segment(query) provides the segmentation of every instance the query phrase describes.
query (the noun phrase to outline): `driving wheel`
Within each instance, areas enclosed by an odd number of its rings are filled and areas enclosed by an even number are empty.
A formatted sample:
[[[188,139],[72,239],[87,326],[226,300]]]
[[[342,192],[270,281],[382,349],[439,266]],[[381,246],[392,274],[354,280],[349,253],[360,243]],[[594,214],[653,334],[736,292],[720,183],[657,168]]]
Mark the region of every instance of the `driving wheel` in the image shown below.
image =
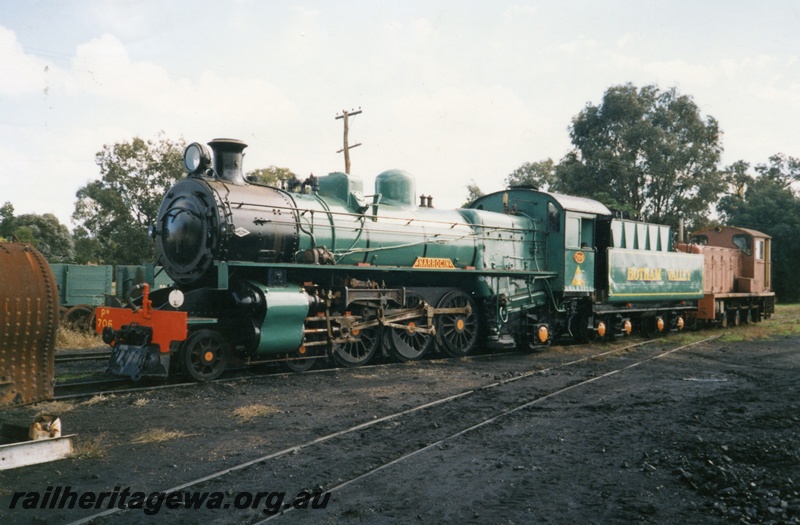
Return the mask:
[[[332,344],[332,356],[334,361],[338,364],[345,367],[357,367],[366,364],[374,355],[379,345],[381,333],[381,327],[378,325],[358,330],[351,330],[350,335],[353,340],[349,342]]]
[[[478,320],[475,303],[466,293],[459,291],[453,291],[448,293],[440,300],[438,308],[467,308],[469,313],[445,313],[438,316],[437,333],[443,349],[449,356],[460,357],[467,355],[475,347],[478,337]]]
[[[396,323],[403,325],[403,328],[388,328],[384,336],[386,347],[390,354],[399,361],[407,361],[419,359],[429,350],[434,340],[433,335],[420,332],[417,328],[428,323],[422,314],[420,317],[406,320]],[[418,308],[424,301],[420,295],[412,293],[406,293],[406,299],[405,308]]]

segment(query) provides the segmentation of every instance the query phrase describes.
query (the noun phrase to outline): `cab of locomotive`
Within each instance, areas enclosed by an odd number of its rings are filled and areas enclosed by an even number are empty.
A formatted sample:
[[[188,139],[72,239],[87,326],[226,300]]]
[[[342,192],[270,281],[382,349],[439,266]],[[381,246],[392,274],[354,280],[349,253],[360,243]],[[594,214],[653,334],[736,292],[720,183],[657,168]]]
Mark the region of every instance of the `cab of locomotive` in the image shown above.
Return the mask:
[[[595,291],[596,285],[595,264],[597,256],[597,221],[599,216],[608,216],[612,214],[602,203],[589,199],[552,193],[542,193],[540,206],[545,213],[546,229],[548,236],[548,268],[556,271],[559,275],[553,284],[555,289],[563,292],[565,296],[589,296]]]
[[[513,187],[507,190],[483,196],[470,204],[469,208],[501,213],[525,219],[531,231],[525,249],[528,259],[528,269],[537,275],[527,281],[515,304],[524,311],[522,333],[522,341],[545,344],[561,333],[569,332],[580,339],[585,339],[589,331],[594,329],[591,306],[596,290],[596,261],[603,256],[597,245],[597,225],[599,218],[612,215],[607,207],[595,200],[539,191],[531,188]],[[543,330],[552,336],[543,337]]]
[[[583,296],[591,295],[595,288],[596,224],[598,216],[611,216],[607,207],[595,200],[535,190],[530,188],[512,187],[507,190],[483,196],[468,206],[472,208],[526,217],[532,221],[534,230],[533,243],[529,250],[535,261],[544,260],[544,268],[536,264],[533,268],[557,274],[549,281],[553,292]]]

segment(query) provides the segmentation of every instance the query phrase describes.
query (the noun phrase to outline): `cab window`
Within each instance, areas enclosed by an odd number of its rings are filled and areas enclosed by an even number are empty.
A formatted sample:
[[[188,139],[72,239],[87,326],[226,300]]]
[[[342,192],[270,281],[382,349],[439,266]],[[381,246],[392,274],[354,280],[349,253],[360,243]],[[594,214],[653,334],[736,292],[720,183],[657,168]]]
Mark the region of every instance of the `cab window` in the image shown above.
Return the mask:
[[[765,242],[762,240],[760,240],[756,242],[756,259],[759,260],[763,260],[764,258],[764,248]]]
[[[557,208],[553,202],[548,202],[547,211],[547,231],[550,232],[556,233],[560,232],[560,216],[559,212]]]
[[[566,218],[565,245],[572,248],[589,248],[593,246],[593,219],[584,217],[573,217],[569,216]]]
[[[580,219],[576,217],[566,217],[565,241],[566,247],[573,247],[575,248],[580,247]]]
[[[593,227],[594,223],[593,219],[585,218],[581,218],[581,240],[580,248],[586,248],[593,247],[594,243],[593,236]]]
[[[734,235],[732,240],[734,245],[747,255],[752,255],[752,236],[742,234],[738,234]]]

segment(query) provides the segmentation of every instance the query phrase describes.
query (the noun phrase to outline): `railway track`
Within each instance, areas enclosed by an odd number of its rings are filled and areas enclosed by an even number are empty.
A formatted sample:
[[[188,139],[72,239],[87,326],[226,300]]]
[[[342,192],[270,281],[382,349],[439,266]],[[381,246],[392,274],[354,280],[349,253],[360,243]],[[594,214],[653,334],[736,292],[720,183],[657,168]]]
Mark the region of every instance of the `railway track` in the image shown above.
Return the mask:
[[[415,458],[435,448],[444,446],[461,436],[498,423],[503,419],[550,399],[611,377],[689,347],[716,339],[719,335],[665,350],[661,341],[647,341],[608,350],[539,370],[532,370],[382,416],[377,415],[363,422],[256,458],[164,490],[169,493],[192,489],[232,491],[234,487],[251,487],[264,485],[265,468],[274,475],[289,461],[293,478],[304,487],[312,485],[328,492],[336,492],[352,484],[378,474],[389,467]],[[354,460],[349,472],[326,472],[321,480],[319,473],[330,454],[353,454]],[[587,378],[576,377],[580,372],[569,372],[572,368],[589,361],[599,361],[607,370]],[[405,433],[403,426],[418,417],[437,423],[419,434]],[[124,509],[115,508],[72,522],[77,525],[115,514]],[[466,411],[460,402],[467,399],[475,406]],[[264,520],[260,517],[247,522],[264,522],[275,519],[280,515],[271,516]],[[606,359],[615,354],[626,363],[620,366],[618,360]],[[281,515],[292,509],[290,505],[282,510]],[[537,382],[525,381],[532,378],[542,378]],[[115,516],[115,523],[123,516]]]
[[[131,381],[124,378],[115,378],[117,379],[99,380],[72,383],[56,384],[55,391],[54,401],[62,401],[86,398],[103,395],[116,395],[186,387],[199,386],[198,382],[183,382],[167,384],[151,385],[139,387],[130,387]],[[240,378],[229,378],[218,381],[232,381],[242,379]]]
[[[563,387],[514,405],[507,409],[483,419],[469,426],[462,428],[431,443],[381,464],[370,468],[363,473],[325,488],[326,492],[333,493],[341,490],[350,485],[378,474],[390,467],[409,460],[415,457],[442,446],[446,443],[464,435],[492,425],[505,418],[553,398],[603,379],[613,376],[644,364],[655,359],[659,359],[686,348],[715,339],[722,336],[714,336],[709,338],[673,348],[639,360],[632,363]],[[260,525],[275,520],[292,511],[294,507],[290,505],[282,510],[280,514],[275,514],[257,522],[253,525]],[[531,372],[490,385],[483,388],[491,388],[534,376],[537,372]],[[592,356],[573,361],[563,366],[570,366],[604,355],[616,352],[610,351],[596,356]]]
[[[82,361],[107,360],[111,354],[111,350],[103,350],[101,351],[83,351],[67,352],[61,351],[56,353],[55,358],[55,364]]]
[[[150,382],[141,386],[131,386],[139,384],[125,378],[116,377],[83,381],[56,383],[53,401],[62,401],[86,398],[102,395],[137,393],[160,390],[190,387],[198,387],[205,384],[223,383],[244,380],[251,380],[269,377],[291,376],[299,373],[291,371],[281,371],[277,369],[266,373],[247,373],[243,374],[229,373],[222,377],[213,381],[201,382],[174,379],[166,383],[161,382],[157,384]],[[470,356],[465,359],[475,359],[494,358],[517,353],[517,351],[512,351]],[[403,363],[387,362],[367,365],[357,368],[362,371],[389,366],[403,366]],[[332,366],[302,372],[302,374],[315,374],[334,373],[342,368]],[[86,359],[101,359],[99,351],[96,357]]]

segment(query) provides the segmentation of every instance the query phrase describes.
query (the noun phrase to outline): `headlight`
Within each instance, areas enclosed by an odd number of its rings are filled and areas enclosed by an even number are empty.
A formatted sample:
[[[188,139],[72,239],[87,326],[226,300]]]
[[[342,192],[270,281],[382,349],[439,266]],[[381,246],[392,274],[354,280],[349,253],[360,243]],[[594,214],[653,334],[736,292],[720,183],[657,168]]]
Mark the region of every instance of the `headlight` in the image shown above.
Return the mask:
[[[205,170],[211,163],[211,156],[207,147],[199,143],[196,142],[188,145],[184,153],[184,164],[187,170],[191,174],[198,174]]]

